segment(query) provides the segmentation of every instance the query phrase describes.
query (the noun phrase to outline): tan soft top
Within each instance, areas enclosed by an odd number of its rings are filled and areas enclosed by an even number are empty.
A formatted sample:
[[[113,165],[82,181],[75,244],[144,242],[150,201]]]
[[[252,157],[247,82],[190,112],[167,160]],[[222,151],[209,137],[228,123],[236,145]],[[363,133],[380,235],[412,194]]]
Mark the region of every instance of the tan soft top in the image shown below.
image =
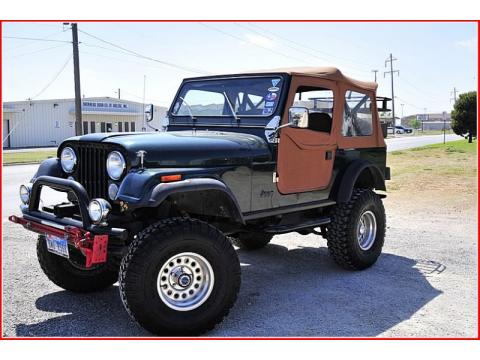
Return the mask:
[[[237,75],[241,75],[263,73],[286,73],[292,75],[299,75],[317,77],[342,82],[353,85],[360,88],[372,91],[376,91],[377,87],[377,83],[373,82],[362,81],[353,79],[346,76],[337,68],[333,67],[291,67],[289,68],[280,68],[274,69],[258,70],[248,71],[241,74],[235,74]]]

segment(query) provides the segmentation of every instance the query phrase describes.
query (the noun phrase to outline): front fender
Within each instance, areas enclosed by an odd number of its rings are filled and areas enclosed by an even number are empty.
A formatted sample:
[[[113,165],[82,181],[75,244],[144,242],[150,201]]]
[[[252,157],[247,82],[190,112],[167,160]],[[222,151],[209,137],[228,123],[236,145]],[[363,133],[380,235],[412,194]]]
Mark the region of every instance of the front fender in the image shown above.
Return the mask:
[[[60,161],[58,158],[50,158],[41,162],[41,163],[38,168],[36,174],[33,176],[32,181],[33,183],[38,177],[43,176],[50,176],[54,177],[63,178],[64,174],[61,166]]]
[[[154,208],[162,204],[170,195],[183,193],[207,191],[219,192],[223,197],[227,203],[228,209],[235,221],[244,224],[244,220],[238,203],[234,195],[225,183],[219,180],[212,178],[192,178],[174,182],[163,183],[159,183],[159,176],[153,176],[148,172],[131,173],[126,176],[119,189],[117,200],[123,201],[128,203],[130,209],[146,207]]]

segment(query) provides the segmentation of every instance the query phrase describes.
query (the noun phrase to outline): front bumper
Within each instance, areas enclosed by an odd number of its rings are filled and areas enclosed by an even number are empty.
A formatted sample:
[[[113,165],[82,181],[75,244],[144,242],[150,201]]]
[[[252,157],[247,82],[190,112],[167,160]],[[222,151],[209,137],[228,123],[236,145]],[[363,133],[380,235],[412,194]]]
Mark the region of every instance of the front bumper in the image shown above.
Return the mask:
[[[88,214],[88,205],[90,200],[84,187],[79,183],[73,180],[66,179],[48,176],[39,176],[33,184],[30,197],[29,205],[22,205],[21,209],[23,216],[19,217],[13,215],[9,217],[10,221],[20,224],[29,230],[41,234],[45,234],[65,238],[67,239],[69,243],[82,251],[86,257],[86,266],[89,267],[92,263],[98,263],[98,259],[103,259],[102,254],[98,252],[100,247],[101,252],[104,247],[105,253],[108,241],[108,248],[113,247],[124,246],[128,237],[128,230],[121,228],[115,228],[93,224]],[[41,189],[45,186],[59,191],[68,192],[73,192],[78,200],[78,206],[81,220],[68,217],[63,217],[50,213],[39,210]]]

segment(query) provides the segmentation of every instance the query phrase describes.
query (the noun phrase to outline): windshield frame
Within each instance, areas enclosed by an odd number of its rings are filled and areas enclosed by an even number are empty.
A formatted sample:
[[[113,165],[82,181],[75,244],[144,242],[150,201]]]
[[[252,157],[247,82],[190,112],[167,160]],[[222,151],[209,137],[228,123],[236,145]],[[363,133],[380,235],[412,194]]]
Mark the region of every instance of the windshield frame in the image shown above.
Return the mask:
[[[282,108],[285,97],[289,87],[288,75],[283,73],[264,73],[262,74],[229,75],[225,76],[203,77],[185,79],[179,88],[172,102],[167,114],[173,124],[185,124],[182,119],[188,119],[189,125],[193,122],[198,125],[204,125],[200,123],[197,124],[197,119],[232,119],[240,124],[242,119],[257,118],[264,120],[268,119],[278,114],[278,110]],[[283,80],[279,92],[279,97],[274,109],[271,114],[245,115],[228,113],[230,114],[218,115],[194,115],[194,119],[189,115],[178,115],[173,113],[173,109],[179,100],[185,86],[194,82],[203,82],[214,81],[231,80],[254,79],[271,79],[279,77]],[[228,125],[230,124],[223,123],[218,125]],[[216,125],[214,124],[206,124],[206,126]],[[230,98],[227,99],[231,102]]]

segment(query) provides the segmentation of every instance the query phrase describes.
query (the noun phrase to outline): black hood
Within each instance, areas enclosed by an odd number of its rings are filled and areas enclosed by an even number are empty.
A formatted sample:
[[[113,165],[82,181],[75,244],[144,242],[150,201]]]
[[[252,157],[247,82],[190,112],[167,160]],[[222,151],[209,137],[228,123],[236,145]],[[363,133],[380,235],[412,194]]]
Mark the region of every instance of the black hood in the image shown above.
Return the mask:
[[[141,150],[147,151],[144,160],[144,166],[149,168],[160,167],[198,167],[232,165],[249,165],[253,162],[265,162],[271,160],[271,153],[268,145],[264,139],[254,135],[242,133],[207,131],[187,131],[136,133],[96,133],[73,138],[67,141],[89,142],[110,144],[114,147],[122,149],[133,167],[140,165],[136,153]]]

